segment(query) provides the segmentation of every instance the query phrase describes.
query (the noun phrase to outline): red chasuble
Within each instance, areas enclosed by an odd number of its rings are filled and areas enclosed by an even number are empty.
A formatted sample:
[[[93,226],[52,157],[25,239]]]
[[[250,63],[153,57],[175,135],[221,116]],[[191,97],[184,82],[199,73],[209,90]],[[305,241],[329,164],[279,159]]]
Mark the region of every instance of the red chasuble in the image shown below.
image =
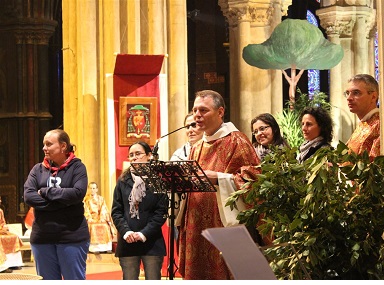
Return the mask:
[[[207,228],[224,227],[221,221],[216,197],[216,193],[188,193],[185,215],[181,222],[179,238],[179,269],[182,276],[186,279],[195,279],[202,280],[211,279],[215,280],[232,278],[230,272],[219,252],[212,244],[201,235],[202,231]],[[195,144],[191,152],[190,159],[195,160],[199,163],[203,170],[212,170],[218,172],[236,174],[234,178],[237,189],[245,182],[241,177],[247,176],[255,179],[257,171],[255,167],[259,162],[255,150],[246,135],[238,131],[234,131],[226,136],[210,142],[202,140]]]
[[[380,125],[379,112],[374,113],[368,120],[360,122],[358,126],[353,133],[347,143],[347,146],[354,152],[358,154],[362,154],[365,150],[368,151],[370,159],[373,160],[373,158],[380,155]]]

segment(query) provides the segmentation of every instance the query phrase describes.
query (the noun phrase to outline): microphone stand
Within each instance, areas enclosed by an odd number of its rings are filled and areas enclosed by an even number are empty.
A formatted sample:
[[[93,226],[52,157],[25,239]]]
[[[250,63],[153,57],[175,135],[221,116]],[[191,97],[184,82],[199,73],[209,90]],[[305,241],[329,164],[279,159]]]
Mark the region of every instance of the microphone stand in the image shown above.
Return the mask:
[[[153,160],[158,160],[158,156],[159,143],[161,139],[174,133],[182,129],[192,127],[190,126],[194,127],[196,126],[196,122],[193,122],[189,124],[179,128],[169,133],[162,136],[158,139],[157,140],[153,148],[152,152]]]
[[[170,219],[170,232],[169,251],[170,249],[169,256],[169,260],[168,271],[170,280],[173,280],[175,275],[174,268],[175,262],[174,257],[175,235],[175,206],[176,208],[175,194],[176,190],[175,189],[176,186],[174,181],[172,181],[172,185],[170,191],[171,191],[170,196],[170,203],[168,207],[170,208],[170,214],[168,218]],[[196,126],[196,122],[192,122],[192,123],[185,126],[179,128],[171,132],[160,137],[156,142],[153,148],[152,152],[153,160],[158,161],[158,155],[159,143],[161,139],[182,129]],[[169,195],[168,198],[169,200]]]

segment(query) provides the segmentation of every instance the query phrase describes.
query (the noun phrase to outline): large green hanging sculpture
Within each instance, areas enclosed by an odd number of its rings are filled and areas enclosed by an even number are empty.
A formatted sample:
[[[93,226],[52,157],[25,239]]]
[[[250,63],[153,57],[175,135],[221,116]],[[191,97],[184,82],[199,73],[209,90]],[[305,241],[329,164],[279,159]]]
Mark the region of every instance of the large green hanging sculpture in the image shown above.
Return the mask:
[[[325,39],[321,31],[315,26],[311,24],[306,20],[286,19],[276,26],[270,38],[261,44],[250,44],[243,49],[243,59],[250,65],[263,69],[280,69],[290,84],[290,100],[294,103],[296,85],[305,69],[315,69],[319,70],[330,69],[337,65],[340,62],[344,55],[343,49],[340,45],[336,45]],[[285,70],[291,68],[291,77],[288,76]],[[297,69],[301,71],[296,75]]]

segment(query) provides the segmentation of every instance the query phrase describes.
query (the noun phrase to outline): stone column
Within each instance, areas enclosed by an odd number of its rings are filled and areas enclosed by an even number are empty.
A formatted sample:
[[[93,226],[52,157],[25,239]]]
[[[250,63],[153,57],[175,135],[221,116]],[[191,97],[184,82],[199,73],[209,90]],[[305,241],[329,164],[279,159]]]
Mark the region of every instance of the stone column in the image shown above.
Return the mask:
[[[347,141],[355,128],[358,121],[357,117],[349,111],[346,100],[343,97],[343,92],[346,87],[348,79],[355,74],[360,73],[367,73],[371,70],[369,67],[370,60],[368,58],[368,50],[369,36],[375,22],[375,10],[371,7],[367,7],[364,3],[359,6],[346,5],[340,6],[335,4],[335,0],[321,3],[322,7],[315,13],[319,16],[321,26],[325,29],[330,40],[336,43],[340,43],[344,50],[344,57],[339,65],[332,69],[330,73],[330,100],[333,106],[333,118],[335,125],[335,140]]]
[[[166,4],[164,0],[148,0],[148,35],[147,33],[148,41],[148,54],[166,54],[166,42],[167,36],[165,31],[166,29],[165,22],[166,24],[165,14],[166,8]]]
[[[167,33],[167,38],[168,52],[169,56],[165,61],[168,67],[168,122],[169,131],[175,130],[183,125],[185,115],[189,112],[188,107],[188,84],[187,41],[187,15],[186,0],[167,0],[168,4]],[[169,154],[172,154],[175,150],[186,142],[185,132],[181,131],[177,134],[169,136]]]
[[[91,182],[98,178],[100,160],[99,150],[99,128],[100,124],[97,104],[98,96],[97,84],[98,80],[97,64],[98,60],[97,55],[97,28],[98,24],[96,19],[97,7],[96,2],[90,1],[63,1],[63,62],[64,70],[63,74],[64,114],[64,128],[71,138],[71,142],[77,145],[76,155],[81,158],[87,167],[88,177]]]
[[[355,26],[353,32],[353,43],[354,53],[359,56],[354,56],[355,66],[355,70],[359,73],[369,73],[369,68],[368,63],[370,62],[368,59],[368,43],[366,31],[367,27],[366,19],[365,15],[356,15],[356,19]]]
[[[64,71],[63,75],[64,107],[64,128],[69,134],[73,143],[78,146],[76,155],[81,158],[87,167],[88,176],[89,180],[99,183],[100,193],[106,198],[106,202],[110,204],[111,200],[109,178],[107,151],[108,146],[107,133],[108,128],[106,114],[105,74],[113,73],[115,61],[114,53],[119,52],[119,1],[109,1],[97,3],[93,1],[63,1],[62,11],[63,17],[63,61]]]
[[[283,106],[283,79],[281,70],[270,70],[271,76],[271,95],[272,99],[271,106],[271,112],[274,116],[277,113],[282,112],[282,109],[286,106]],[[287,15],[288,5],[292,4],[292,0],[278,0],[273,3],[273,11],[270,32],[272,34],[276,26],[281,23],[281,17]]]
[[[343,130],[341,126],[341,121],[337,120],[337,118],[342,118],[344,113],[349,111],[345,108],[346,106],[346,100],[342,94],[344,90],[342,82],[343,82],[342,77],[342,65],[338,63],[338,65],[331,69],[330,72],[331,81],[330,84],[330,94],[336,94],[336,96],[330,96],[330,102],[332,106],[331,115],[333,119],[334,123],[334,136],[333,141],[336,146],[338,142],[343,136]],[[334,33],[332,34],[328,34],[328,40],[335,44],[340,44],[340,38],[338,33]]]
[[[54,0],[43,5],[38,1],[0,1],[0,139],[0,194],[8,197],[7,222],[20,222],[16,215],[25,213],[25,207],[23,199],[23,185],[27,176],[33,165],[42,160],[42,140],[44,135],[53,125],[50,110],[51,103],[55,103],[49,87],[50,70],[52,57],[49,52],[49,40],[54,33],[57,25],[54,15],[56,11],[54,7],[59,4]]]
[[[121,30],[120,35],[121,33],[121,41],[120,52],[130,54],[140,54],[140,14],[141,16],[140,9],[140,0],[129,0],[131,1],[121,2],[121,12],[120,18]]]
[[[380,76],[379,81],[379,101],[380,101],[382,105],[384,101],[384,75],[383,77],[384,72],[383,68],[384,58],[384,46],[383,42],[384,38],[384,26],[382,21],[377,21],[378,36],[379,48],[379,72]],[[383,19],[384,15],[384,5],[383,1],[377,0],[376,3],[377,15],[377,19]],[[380,118],[381,118],[380,122],[381,142],[384,142],[384,125],[383,112],[383,108],[380,108]],[[384,156],[384,143],[381,143],[380,148],[380,154]]]

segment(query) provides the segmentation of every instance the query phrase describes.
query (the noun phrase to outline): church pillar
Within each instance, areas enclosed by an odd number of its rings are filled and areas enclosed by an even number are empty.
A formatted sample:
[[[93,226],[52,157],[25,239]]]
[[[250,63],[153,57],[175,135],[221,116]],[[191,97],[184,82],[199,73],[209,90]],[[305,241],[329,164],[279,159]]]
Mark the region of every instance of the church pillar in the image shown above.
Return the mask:
[[[78,146],[76,154],[83,161],[87,168],[89,181],[98,182],[101,195],[105,196],[107,204],[111,203],[111,195],[104,195],[111,191],[109,183],[108,159],[107,154],[108,145],[108,128],[106,114],[105,74],[113,73],[115,60],[115,53],[119,51],[119,10],[118,1],[108,1],[108,6],[105,2],[83,1],[63,1],[62,7],[63,27],[63,65],[64,129],[69,133],[72,142]]]
[[[331,115],[333,119],[334,125],[334,136],[333,141],[337,143],[343,135],[343,130],[341,126],[343,124],[336,118],[342,118],[343,116],[342,114],[349,110],[344,108],[346,104],[346,100],[343,95],[342,95],[344,91],[342,81],[342,66],[343,65],[339,64],[330,70],[330,94],[337,94],[337,96],[330,96],[330,102],[332,106],[341,106],[339,107],[333,107],[331,110]],[[338,33],[328,34],[328,40],[335,44],[340,44],[340,38]],[[351,130],[347,131],[350,132]]]
[[[99,141],[100,141],[98,129],[100,125],[97,103],[98,98],[97,81],[98,83],[97,64],[97,44],[96,40],[97,26],[97,6],[96,2],[90,1],[63,1],[63,64],[64,68],[63,73],[64,121],[64,130],[69,134],[72,143],[78,146],[75,154],[87,165],[88,179],[99,183],[99,181],[95,181],[98,176],[99,155],[94,155],[99,153]]]
[[[285,106],[283,106],[283,87],[282,82],[283,84],[282,70],[270,70],[271,76],[271,95],[272,99],[271,106],[271,112],[274,116],[276,113],[280,113]],[[270,32],[272,33],[277,25],[281,23],[282,16],[287,16],[288,7],[292,2],[292,0],[276,0],[273,4],[273,11]]]
[[[148,39],[148,54],[166,54],[166,37],[165,28],[166,30],[165,24],[166,20],[165,17],[166,5],[165,1],[161,0],[148,0],[148,19],[147,17],[148,25],[148,31],[147,35]]]
[[[140,30],[140,0],[132,0],[128,1],[120,1],[120,26],[121,24],[120,35],[121,39],[120,44],[120,53],[125,54],[140,54],[140,39],[141,35]]]
[[[18,214],[24,214],[26,209],[23,199],[23,186],[28,173],[35,164],[43,160],[42,144],[43,136],[52,126],[52,115],[50,111],[50,104],[54,104],[53,96],[50,92],[49,80],[51,75],[50,65],[49,40],[56,30],[57,23],[54,19],[52,5],[58,4],[53,1],[46,7],[40,3],[21,1],[1,1],[0,6],[0,150],[0,193],[3,197],[3,203],[7,204],[6,213],[7,221],[11,223],[20,222],[16,218]]]
[[[253,104],[254,100],[257,95],[253,92],[253,87],[265,89],[257,83],[256,78],[264,78],[264,80],[270,81],[267,71],[260,71],[249,65],[240,56],[237,62],[239,72],[237,75],[238,88],[237,92],[230,94],[230,100],[232,108],[234,107],[237,112],[231,112],[231,119],[240,130],[244,132],[250,132],[249,124],[251,119],[255,114],[257,107]],[[251,22],[246,18],[250,15],[242,15],[243,19],[238,22],[237,34],[238,38],[238,43],[236,53],[241,56],[244,47],[250,43]],[[257,101],[264,105],[269,105],[270,101],[266,98]],[[252,85],[256,82],[255,86]],[[261,77],[255,77],[257,75]]]
[[[367,28],[366,15],[356,15],[356,19],[355,26],[353,32],[354,51],[355,55],[354,57],[355,63],[355,70],[359,73],[368,73],[370,68],[369,69],[368,63],[373,61],[368,61],[368,41]]]
[[[188,60],[187,49],[188,45],[187,38],[187,15],[186,0],[167,0],[168,5],[167,32],[168,36],[167,40],[169,57],[164,59],[168,67],[168,122],[169,132],[183,126],[185,116],[191,110],[188,110],[188,69],[187,58]],[[169,136],[169,149],[171,154],[185,143],[187,139],[183,131],[182,131],[177,134]],[[170,155],[166,158],[169,159]]]
[[[230,80],[231,90],[230,98],[231,110],[240,110],[236,112],[231,111],[231,120],[239,129],[251,137],[250,122],[253,117],[264,112],[271,112],[272,106],[271,75],[273,71],[259,69],[249,65],[242,59],[242,54],[243,48],[249,44],[258,44],[263,42],[268,38],[271,33],[270,24],[273,11],[273,6],[271,2],[267,1],[245,1],[241,2],[229,0],[221,0],[219,4],[229,23],[230,29],[230,55],[231,61],[230,72],[231,76]]]
[[[378,38],[378,42],[380,43],[378,48],[379,58],[379,72],[380,76],[379,81],[379,96],[380,94],[379,100],[380,102],[384,102],[384,77],[383,75],[384,71],[383,67],[384,57],[384,45],[382,44],[384,39],[384,28],[383,21],[377,21]],[[383,19],[384,13],[384,5],[383,1],[378,0],[376,1],[377,15],[377,19]],[[381,142],[383,142],[384,140],[384,125],[383,112],[383,108],[380,108],[380,128]],[[380,154],[384,156],[384,143],[380,143]]]
[[[321,26],[324,28],[330,40],[340,44],[343,48],[344,52],[344,57],[340,63],[330,71],[330,98],[334,111],[332,117],[335,123],[335,140],[347,141],[355,128],[358,121],[357,117],[349,111],[346,100],[343,95],[348,79],[354,75],[360,73],[369,73],[371,69],[369,65],[373,61],[368,58],[369,37],[372,33],[370,32],[375,24],[375,10],[366,3],[358,5],[347,5],[349,4],[338,5],[334,2],[321,2],[321,8],[315,12],[319,17]]]

